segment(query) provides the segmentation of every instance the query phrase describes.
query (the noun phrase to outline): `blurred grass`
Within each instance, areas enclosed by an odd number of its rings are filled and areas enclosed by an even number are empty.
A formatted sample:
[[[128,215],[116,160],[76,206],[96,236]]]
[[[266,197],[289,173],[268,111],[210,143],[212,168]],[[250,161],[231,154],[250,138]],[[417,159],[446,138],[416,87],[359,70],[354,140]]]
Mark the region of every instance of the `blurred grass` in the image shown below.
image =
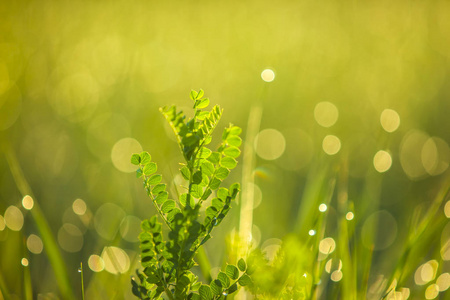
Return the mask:
[[[257,1],[216,3],[201,1],[187,3],[144,1],[59,2],[40,0],[5,2],[0,3],[0,130],[11,146],[38,201],[29,214],[19,203],[25,194],[24,186],[17,188],[6,159],[0,159],[0,216],[11,206],[20,207],[25,223],[18,233],[8,227],[0,231],[0,285],[4,298],[25,298],[21,261],[22,237],[38,233],[48,255],[29,253],[32,296],[70,298],[69,294],[81,290],[77,268],[83,261],[87,299],[131,299],[129,277],[137,266],[137,243],[132,239],[134,223],[155,213],[126,164],[136,144],[117,143],[124,138],[133,138],[141,148],[151,152],[175,195],[172,176],[178,168],[179,154],[158,111],[158,107],[172,103],[187,107],[189,90],[203,88],[209,97],[224,108],[224,124],[231,122],[242,127],[249,145],[242,155],[253,157],[249,168],[240,161],[245,186],[248,182],[256,184],[251,201],[254,208],[246,232],[251,231],[254,246],[271,246],[281,241],[303,255],[279,265],[322,277],[323,284],[316,287],[317,295],[356,299],[375,297],[383,292],[369,293],[381,274],[389,286],[393,280],[410,288],[411,297],[423,297],[427,285],[416,285],[413,278],[416,268],[430,259],[437,259],[441,273],[449,272],[448,260],[441,259],[448,223],[437,201],[449,201],[444,195],[448,176],[450,129],[448,120],[450,89],[448,83],[450,48],[450,4],[442,0],[428,2],[400,1],[355,2]],[[333,283],[316,258],[318,254],[307,246],[320,243],[319,237],[334,237],[337,247],[331,256],[342,260],[343,279]],[[253,141],[260,130],[269,128],[278,130],[287,141],[283,155],[275,160],[262,159]],[[233,209],[233,216],[215,236],[206,251],[214,272],[228,254],[222,246],[226,236],[242,222],[240,206]],[[129,266],[116,274],[92,271],[103,266],[91,256],[112,251],[107,246],[123,248],[129,259]],[[339,111],[337,123],[329,128],[320,127],[314,117],[314,107],[323,100],[333,103]],[[389,134],[380,125],[380,114],[386,108],[395,109],[401,120],[399,129]],[[382,175],[374,169],[373,159],[378,150],[386,150],[392,156],[392,167]],[[342,149],[331,157],[323,152],[322,142],[326,135],[338,136]],[[374,217],[372,232],[365,221],[381,210],[394,218],[396,233]],[[260,105],[264,113],[257,131],[245,126],[254,105]],[[260,75],[264,68],[274,69],[276,76],[272,83],[262,82]],[[75,199],[83,199],[87,212],[78,216],[73,207]],[[316,209],[320,203],[328,203],[327,218]],[[387,248],[377,249],[384,237],[394,239]],[[113,203],[106,218],[101,214],[104,203]],[[294,277],[288,279],[311,288],[306,279]],[[354,212],[354,220],[346,221],[345,213]],[[439,137],[443,143],[434,140],[423,147],[431,137]],[[317,230],[316,236],[308,236],[309,229]],[[335,182],[337,190],[330,191],[330,182]],[[119,156],[112,156],[114,146]]]
[[[61,294],[66,299],[75,299],[65,263],[61,255],[61,251],[58,246],[53,234],[46,219],[46,218],[40,208],[39,203],[35,201],[31,213],[42,238],[43,243],[45,247],[47,255],[54,270]],[[3,143],[3,151],[7,160],[12,174],[19,190],[23,198],[27,195],[31,196],[35,200],[34,195],[26,180],[16,157],[8,142],[7,141]],[[32,286],[29,268],[25,265],[24,272],[24,289],[25,299],[32,299]]]

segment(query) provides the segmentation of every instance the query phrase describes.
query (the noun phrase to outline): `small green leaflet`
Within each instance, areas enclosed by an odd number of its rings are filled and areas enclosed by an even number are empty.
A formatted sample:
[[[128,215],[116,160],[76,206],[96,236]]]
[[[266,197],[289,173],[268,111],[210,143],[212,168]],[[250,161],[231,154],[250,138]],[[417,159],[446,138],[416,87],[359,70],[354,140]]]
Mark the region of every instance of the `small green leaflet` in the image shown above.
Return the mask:
[[[156,175],[152,175],[148,180],[147,178],[147,184],[150,185],[155,185],[160,183],[162,179],[162,176],[158,174],[154,174]]]
[[[239,270],[233,265],[227,265],[226,270],[226,274],[230,279],[234,280],[238,279],[239,275]]]
[[[228,169],[232,169],[236,167],[237,163],[237,162],[234,158],[230,157],[223,157],[220,162],[220,165]]]
[[[242,131],[242,129],[241,128],[237,126],[234,126],[229,129],[229,134],[232,135],[240,135]]]
[[[223,167],[219,167],[216,171],[215,173],[215,177],[221,180],[224,180],[229,175],[229,171],[228,169]]]
[[[230,280],[228,276],[223,272],[219,272],[218,277],[217,275],[218,281],[219,279],[221,283],[223,288],[228,288],[230,284]]]
[[[134,165],[139,165],[141,160],[140,155],[138,154],[133,154],[131,158],[131,163]]]
[[[151,156],[147,151],[146,153],[145,151],[140,154],[140,163],[144,165],[148,164],[151,160]]]
[[[161,208],[162,212],[167,213],[173,210],[176,206],[175,201],[171,200],[169,200],[164,202]]]
[[[238,265],[239,270],[243,272],[246,270],[246,265],[245,261],[241,258],[240,258],[237,265]]]
[[[202,109],[207,107],[209,104],[210,103],[209,98],[204,98],[206,99],[196,100],[194,107],[194,108],[198,109]]]
[[[226,140],[226,141],[230,146],[239,147],[241,145],[242,141],[242,139],[238,136],[229,136]]]
[[[199,293],[202,300],[208,300],[212,299],[213,295],[209,286],[205,285],[202,285],[199,289]]]
[[[149,162],[151,163],[146,164],[143,170],[144,175],[148,176],[156,172],[157,170],[157,164],[153,162]]]
[[[237,158],[240,154],[241,153],[239,149],[238,148],[233,146],[228,146],[230,147],[225,148],[223,152],[226,156],[234,158]]]
[[[183,166],[180,170],[181,173],[184,179],[189,180],[190,180],[190,172],[188,168],[189,167]]]
[[[245,274],[239,278],[238,283],[242,286],[247,286],[252,284],[252,281],[250,277],[246,274]]]

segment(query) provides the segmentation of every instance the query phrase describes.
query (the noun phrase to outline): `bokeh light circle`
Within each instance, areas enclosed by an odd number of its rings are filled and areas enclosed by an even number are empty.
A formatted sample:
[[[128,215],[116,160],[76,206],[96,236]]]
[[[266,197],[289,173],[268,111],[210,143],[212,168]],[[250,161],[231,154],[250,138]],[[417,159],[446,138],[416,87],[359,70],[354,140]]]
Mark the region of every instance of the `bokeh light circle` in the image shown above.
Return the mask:
[[[125,273],[129,270],[130,266],[130,261],[129,257],[126,252],[122,249],[114,246],[105,247],[101,255],[104,263],[104,269],[110,273],[114,274]]]
[[[273,70],[269,69],[266,69],[262,71],[261,76],[262,80],[266,82],[272,82],[275,78],[275,74]]]
[[[343,275],[342,271],[338,270],[334,271],[331,275],[331,280],[335,282],[336,282],[340,281],[343,277]]]
[[[82,249],[84,240],[83,235],[79,228],[74,225],[69,223],[65,223],[59,230],[57,236],[58,242],[61,248],[67,252],[74,253],[79,251]]]
[[[366,220],[363,225],[361,232],[361,239],[364,246],[369,249],[371,249],[373,245],[374,250],[382,250],[387,248],[393,244],[397,236],[397,222],[393,216],[388,212],[383,210],[372,213]],[[373,235],[374,240],[370,239]]]
[[[347,212],[346,217],[345,215],[346,220],[350,221],[354,219],[354,213],[352,212]]]
[[[285,139],[282,133],[277,130],[273,129],[265,129],[259,132],[255,138],[254,145],[257,155],[266,160],[274,160],[280,157],[284,153],[286,145]]]
[[[340,139],[336,136],[332,135],[327,135],[324,139],[323,138],[322,147],[325,153],[329,155],[334,155],[338,153],[340,151],[341,145]]]
[[[390,109],[386,109],[381,113],[380,120],[381,125],[385,131],[390,133],[396,131],[398,128],[400,124],[400,117],[398,113],[394,110]]]
[[[87,206],[85,202],[81,199],[76,199],[72,204],[72,208],[74,213],[81,216],[85,214],[87,209]]]
[[[421,154],[421,158],[423,166],[426,171],[429,175],[435,176],[441,174],[447,170],[450,162],[450,149],[447,143],[443,140],[439,138],[435,137],[431,137],[424,143],[422,149]]]
[[[428,299],[435,299],[439,294],[439,288],[437,284],[431,284],[430,287],[429,285],[425,291],[425,298]]]
[[[32,197],[28,195],[27,195],[23,197],[22,201],[22,205],[25,209],[30,210],[32,209],[34,205],[34,201]]]
[[[317,123],[322,126],[326,128],[328,128],[334,125],[337,121],[339,116],[339,112],[337,108],[334,104],[330,102],[325,101],[317,104],[316,105],[314,109],[314,117]]]
[[[447,201],[444,207],[444,212],[447,218],[450,218],[450,200],[448,201]]]
[[[450,274],[448,273],[444,273],[440,275],[436,281],[437,286],[438,285],[440,293],[446,291],[450,286]]]
[[[376,170],[381,173],[388,171],[392,165],[392,158],[388,151],[380,150],[375,155],[373,159],[373,164]]]
[[[441,238],[441,247],[440,252],[441,256],[444,261],[450,261],[450,223],[448,223],[444,228],[442,231]]]
[[[4,216],[5,223],[8,228],[14,231],[19,231],[22,229],[24,222],[24,217],[20,209],[15,206],[9,206],[6,210]]]
[[[136,166],[130,163],[130,159],[133,153],[138,153],[142,152],[142,147],[138,141],[132,138],[123,138],[115,143],[112,149],[111,154],[111,159],[114,166],[119,170],[126,173],[130,173],[136,171]]]
[[[401,142],[399,156],[401,165],[405,173],[409,178],[414,180],[418,180],[422,178],[427,175],[427,174],[422,162],[423,156],[421,150],[424,146],[429,137],[426,133],[418,130],[411,130],[404,136]]]
[[[94,254],[90,256],[88,260],[88,265],[91,270],[95,272],[100,272],[104,270],[105,266],[105,264],[103,260],[99,255]]]
[[[141,221],[142,220],[137,217],[133,216],[126,216],[122,221],[120,225],[120,233],[123,239],[130,242],[138,242],[139,238],[138,237],[141,231]]]
[[[319,244],[319,251],[323,254],[330,254],[334,251],[336,247],[336,243],[333,238],[329,237],[322,239]]]
[[[27,242],[26,242],[28,250],[32,253],[36,254],[40,254],[43,250],[43,243],[40,237],[36,235],[32,234],[27,238]]]
[[[26,258],[22,258],[21,261],[22,266],[27,267],[29,264],[29,260]]]
[[[3,231],[6,227],[6,225],[4,217],[0,215],[0,231]]]
[[[107,240],[112,241],[115,237],[119,229],[120,225],[122,221],[126,215],[125,211],[117,205],[112,203],[105,203],[99,208],[97,210],[94,217],[94,227],[97,233],[103,238]]]

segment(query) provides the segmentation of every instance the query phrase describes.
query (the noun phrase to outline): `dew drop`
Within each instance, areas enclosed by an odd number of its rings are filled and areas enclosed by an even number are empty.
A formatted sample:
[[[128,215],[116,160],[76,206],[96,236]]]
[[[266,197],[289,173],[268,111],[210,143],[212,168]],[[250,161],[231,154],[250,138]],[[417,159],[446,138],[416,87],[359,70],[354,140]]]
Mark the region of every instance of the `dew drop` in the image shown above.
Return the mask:
[[[82,268],[80,268],[82,267],[78,268],[78,272],[81,273],[82,272]]]
[[[228,293],[224,291],[222,294],[222,295],[227,296],[228,294]]]

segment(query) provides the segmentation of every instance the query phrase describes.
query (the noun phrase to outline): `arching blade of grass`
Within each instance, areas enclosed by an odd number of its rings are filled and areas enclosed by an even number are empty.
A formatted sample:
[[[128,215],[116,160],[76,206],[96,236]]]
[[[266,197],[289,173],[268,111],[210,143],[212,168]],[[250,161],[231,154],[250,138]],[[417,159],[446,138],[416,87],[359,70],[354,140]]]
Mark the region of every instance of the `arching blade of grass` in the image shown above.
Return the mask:
[[[26,180],[17,158],[14,152],[8,142],[6,142],[3,148],[9,167],[17,187],[19,190],[22,196],[30,195],[34,200],[34,206],[31,210],[31,214],[41,235],[45,250],[54,271],[55,275],[62,297],[69,300],[75,299],[73,291],[68,277],[67,268],[61,254],[49,225],[38,203],[33,195],[32,191]]]

